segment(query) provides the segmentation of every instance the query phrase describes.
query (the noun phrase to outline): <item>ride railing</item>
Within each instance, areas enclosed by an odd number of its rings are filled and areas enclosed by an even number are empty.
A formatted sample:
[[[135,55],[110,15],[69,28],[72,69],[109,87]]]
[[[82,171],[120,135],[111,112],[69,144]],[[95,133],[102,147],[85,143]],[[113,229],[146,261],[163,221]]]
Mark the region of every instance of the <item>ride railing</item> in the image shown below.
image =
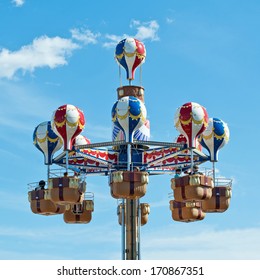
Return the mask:
[[[40,182],[30,182],[32,183],[28,183],[27,186],[28,191],[37,190],[37,188],[40,188],[39,183]]]
[[[92,192],[87,192],[87,190],[84,194],[84,200],[90,200],[94,201],[94,193]]]
[[[61,168],[57,169],[50,169],[49,174],[49,178],[63,177],[65,174],[66,173],[68,174],[65,176],[70,176],[68,177],[74,176],[75,172],[69,169],[68,170]]]
[[[215,179],[214,186],[217,187],[230,187],[231,189],[232,185],[232,181],[234,180],[228,178],[222,177],[218,177],[216,178]]]

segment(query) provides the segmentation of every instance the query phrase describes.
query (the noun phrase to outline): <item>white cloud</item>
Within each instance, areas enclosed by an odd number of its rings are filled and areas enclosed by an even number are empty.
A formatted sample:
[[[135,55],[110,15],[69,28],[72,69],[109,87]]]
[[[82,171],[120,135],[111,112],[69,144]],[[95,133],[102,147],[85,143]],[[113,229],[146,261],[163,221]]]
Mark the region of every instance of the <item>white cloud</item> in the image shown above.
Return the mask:
[[[55,37],[42,36],[34,39],[32,43],[21,47],[19,50],[14,51],[4,48],[0,49],[0,78],[13,79],[18,71],[22,71],[22,73],[28,72],[33,73],[36,68],[49,67],[51,69],[68,64],[67,59],[75,49],[79,49],[83,43],[84,45],[91,44],[98,44],[98,39],[102,35],[99,33],[93,33],[91,30],[82,28],[74,28],[70,30],[72,35],[70,39],[62,38],[57,36]],[[137,32],[134,36],[130,36],[126,34],[120,35],[108,34],[104,36],[107,41],[103,43],[103,47],[109,48],[111,47],[115,47],[118,42],[124,38],[128,37],[134,37],[142,41],[147,40],[154,41],[159,40],[158,34],[159,24],[154,20],[147,22],[141,22],[137,20],[132,20],[130,24],[130,28],[136,28]],[[20,0],[15,1],[16,5],[22,5],[25,1]]]
[[[103,47],[108,48],[114,48],[118,43],[118,42],[127,37],[131,37],[129,35],[125,34],[121,36],[119,35],[118,35],[109,34],[105,35],[105,38],[109,40],[110,41],[105,42],[103,45]]]
[[[25,1],[23,0],[13,0],[12,3],[14,3],[16,7],[22,7],[20,6],[24,5]]]
[[[49,67],[51,69],[68,64],[67,59],[75,49],[79,49],[82,45],[93,44],[98,44],[98,39],[102,35],[99,33],[93,33],[91,30],[83,28],[74,28],[70,30],[72,35],[70,39],[62,38],[57,36],[55,37],[42,36],[34,39],[32,43],[21,47],[19,50],[14,51],[4,48],[0,49],[0,78],[13,79],[18,71],[22,71],[22,73],[30,72],[30,73],[34,72],[36,68]],[[108,34],[104,36],[107,41],[103,43],[103,47],[109,48],[111,47],[115,47],[118,42],[124,38],[129,37],[134,37],[142,41],[147,40],[155,41],[159,40],[158,33],[159,25],[156,20],[154,20],[147,22],[141,22],[137,20],[132,20],[129,27],[137,29],[137,31],[135,35],[130,36],[126,34],[120,35]],[[20,0],[15,0],[16,6],[24,4],[24,1]]]
[[[141,22],[138,20],[132,20],[130,24],[130,28],[134,28],[137,29],[137,33],[134,35],[130,35],[126,34],[120,35],[108,34],[104,37],[110,41],[104,43],[102,47],[108,48],[115,47],[118,43],[121,40],[127,37],[133,37],[139,40],[144,41],[146,40],[157,41],[159,40],[158,32],[159,28],[159,25],[156,20],[154,20],[147,22]]]
[[[75,28],[73,29],[70,30],[70,31],[72,35],[72,38],[80,42],[81,42],[86,45],[89,44],[95,44],[97,43],[97,39],[100,35],[100,33],[95,34],[88,29],[82,29],[84,28],[79,29]]]
[[[74,50],[80,47],[69,39],[65,39],[60,37],[55,37],[51,38],[46,36],[42,36],[33,40],[32,44],[23,46],[17,51],[11,51],[7,49],[2,49],[0,52],[0,78],[5,78],[12,79],[17,71],[21,70],[25,72],[33,72],[36,68],[41,67],[45,67],[54,68],[63,65],[68,64],[66,59],[70,54]]]
[[[134,20],[132,22],[132,26],[137,28],[137,35],[136,33],[135,37],[140,40],[145,40],[158,41],[159,39],[158,35],[159,25],[155,20],[147,22],[142,23],[138,21]]]

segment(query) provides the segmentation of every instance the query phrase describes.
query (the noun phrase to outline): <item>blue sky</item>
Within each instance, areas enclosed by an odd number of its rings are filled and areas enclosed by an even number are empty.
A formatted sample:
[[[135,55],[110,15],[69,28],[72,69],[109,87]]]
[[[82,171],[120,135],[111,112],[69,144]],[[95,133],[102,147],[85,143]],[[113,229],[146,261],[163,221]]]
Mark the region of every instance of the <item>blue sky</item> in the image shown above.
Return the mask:
[[[260,259],[259,185],[257,163],[259,159],[258,140],[260,136],[259,127],[259,74],[260,56],[259,51],[260,5],[259,1],[212,0],[208,1],[177,0],[155,1],[111,1],[57,0],[53,1],[25,0],[0,0],[0,27],[0,151],[1,161],[0,184],[0,259],[121,259],[121,233],[116,214],[117,201],[111,197],[106,177],[89,177],[88,190],[95,193],[95,208],[92,221],[87,225],[66,225],[61,216],[45,217],[31,213],[27,197],[27,183],[45,178],[47,172],[42,155],[32,144],[33,129],[40,123],[51,119],[53,111],[63,104],[74,104],[84,111],[87,124],[83,133],[93,142],[111,141],[111,109],[117,97],[116,90],[120,83],[118,67],[114,59],[114,48],[119,41],[128,36],[135,37],[144,42],[147,52],[146,61],[142,68],[142,84],[145,89],[145,103],[151,126],[151,140],[164,141],[173,141],[178,134],[173,124],[175,110],[184,103],[192,101],[204,105],[210,117],[220,118],[228,124],[230,131],[230,142],[220,151],[219,161],[216,165],[219,175],[233,179],[233,196],[229,210],[221,214],[208,214],[203,221],[186,224],[175,222],[171,219],[168,196],[171,176],[167,175],[150,178],[147,195],[141,201],[150,203],[151,211],[148,224],[142,227],[142,259]],[[122,70],[123,84],[128,85]],[[138,74],[134,84],[139,85]]]

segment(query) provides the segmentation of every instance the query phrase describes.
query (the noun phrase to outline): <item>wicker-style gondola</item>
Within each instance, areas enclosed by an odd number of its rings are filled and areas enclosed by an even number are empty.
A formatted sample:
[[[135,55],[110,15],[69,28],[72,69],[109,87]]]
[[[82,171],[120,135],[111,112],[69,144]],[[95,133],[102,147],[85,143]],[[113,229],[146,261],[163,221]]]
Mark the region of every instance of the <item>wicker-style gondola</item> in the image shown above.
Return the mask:
[[[119,198],[123,198],[136,199],[141,197],[145,195],[146,191],[146,189],[149,179],[148,174],[147,172],[137,171],[116,171],[111,174],[110,178],[110,182],[111,192],[112,197],[119,199]]]
[[[74,223],[82,224],[86,224],[90,222],[92,218],[92,213],[94,210],[94,205],[93,200],[83,200],[83,202],[79,204],[69,205],[66,206],[66,210],[63,216],[65,222],[67,223],[76,224]]]
[[[211,198],[214,185],[212,177],[210,177],[198,174],[193,174],[195,175],[187,175],[182,177],[176,178],[171,179],[171,188],[173,189],[174,193],[174,199],[177,201],[183,202],[193,200],[206,200]]]
[[[141,216],[141,223],[142,227],[144,225],[148,222],[148,217],[150,213],[150,205],[147,203],[142,203],[140,204]]]
[[[44,189],[40,189],[38,190],[33,190],[28,192],[28,199],[30,203],[31,211],[36,214],[46,215],[46,216],[58,214],[61,214],[65,212],[65,206],[56,204],[52,201],[50,200],[49,195],[49,190]]]
[[[61,205],[79,203],[83,201],[83,194],[85,190],[86,189],[82,189],[80,183],[79,178],[75,177],[58,177],[56,178],[50,178],[48,182],[48,186],[50,193],[50,199],[54,202]]]
[[[202,204],[202,208],[204,212],[222,212],[226,211],[229,207],[232,193],[231,187],[222,186],[214,187],[214,188],[212,192],[212,197],[208,200],[203,201]]]
[[[170,209],[172,212],[172,219],[176,221],[183,222],[191,222],[196,221],[203,220],[206,214],[203,211],[201,207],[201,202],[199,201],[195,201],[179,202],[174,200],[170,200]]]

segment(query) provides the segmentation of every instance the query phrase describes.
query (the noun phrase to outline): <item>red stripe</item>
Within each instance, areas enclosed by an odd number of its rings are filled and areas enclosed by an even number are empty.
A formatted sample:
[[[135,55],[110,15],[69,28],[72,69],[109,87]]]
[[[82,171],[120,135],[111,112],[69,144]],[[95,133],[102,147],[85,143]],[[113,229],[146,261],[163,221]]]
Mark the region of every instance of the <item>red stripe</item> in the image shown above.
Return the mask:
[[[203,195],[201,199],[205,199],[207,196],[207,191],[208,191],[207,187],[203,187]]]
[[[180,121],[186,121],[190,119],[192,110],[192,104],[190,101],[189,103],[185,103],[181,108],[180,111],[180,115],[179,117]],[[187,125],[180,124],[183,130],[188,138],[188,146],[192,146],[192,122],[191,122]]]
[[[80,215],[76,214],[75,216],[75,220],[76,222],[80,222]]]
[[[220,194],[217,194],[217,192],[215,196],[216,200],[216,209],[220,209]]]
[[[63,190],[63,178],[61,178],[63,177],[59,178],[59,185],[58,183],[59,189],[59,199],[60,201],[64,201]]]
[[[180,220],[183,220],[182,209],[182,207],[179,207],[178,209],[178,213]]]
[[[40,200],[36,200],[36,204],[37,212],[40,213],[42,212],[40,208],[41,208],[40,205],[41,207],[40,202]]]
[[[182,185],[181,188],[181,193],[182,199],[186,200],[187,199],[185,191],[185,186]]]
[[[130,188],[129,192],[131,192],[128,194],[133,195],[135,191],[134,184],[134,174],[135,176],[134,172],[130,172],[129,174],[130,178]]]
[[[197,218],[195,219],[199,219],[197,220],[201,219],[202,215],[202,211],[201,208],[198,208],[199,213]]]

